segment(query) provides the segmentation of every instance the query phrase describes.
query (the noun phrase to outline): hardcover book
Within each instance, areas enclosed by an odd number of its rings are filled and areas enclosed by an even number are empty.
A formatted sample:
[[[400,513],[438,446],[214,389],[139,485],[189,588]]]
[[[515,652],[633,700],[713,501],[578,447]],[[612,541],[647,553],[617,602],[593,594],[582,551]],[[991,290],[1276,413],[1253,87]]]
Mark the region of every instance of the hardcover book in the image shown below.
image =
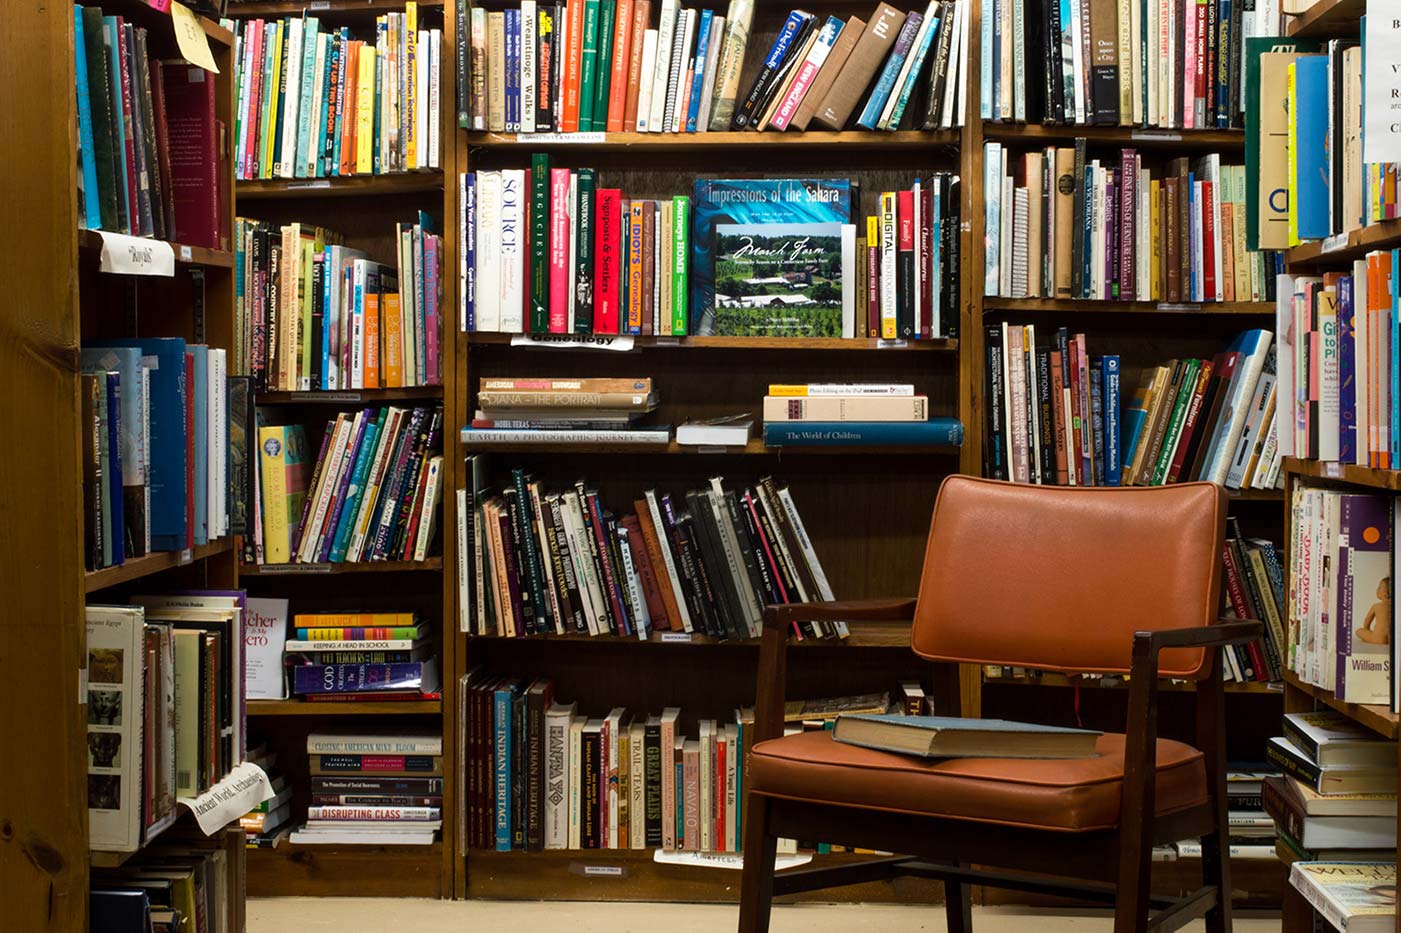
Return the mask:
[[[957,758],[980,757],[1011,758],[1085,758],[1093,756],[1100,732],[991,719],[971,719],[931,716],[844,714],[837,717],[833,740],[863,747],[926,758]]]
[[[711,333],[720,336],[761,336],[842,337],[844,282],[848,274],[843,266],[842,225],[837,223],[808,224],[716,224],[714,237],[715,291]]]

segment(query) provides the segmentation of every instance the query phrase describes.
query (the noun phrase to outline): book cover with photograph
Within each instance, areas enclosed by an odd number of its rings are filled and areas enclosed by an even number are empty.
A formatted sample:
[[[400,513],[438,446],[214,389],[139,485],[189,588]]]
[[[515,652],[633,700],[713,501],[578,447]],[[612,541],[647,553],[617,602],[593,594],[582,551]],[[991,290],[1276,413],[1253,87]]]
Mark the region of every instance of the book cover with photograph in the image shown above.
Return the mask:
[[[717,224],[714,229],[714,303],[710,333],[719,336],[843,337],[844,300],[849,276],[843,261],[843,228],[850,226],[834,223],[807,224]]]

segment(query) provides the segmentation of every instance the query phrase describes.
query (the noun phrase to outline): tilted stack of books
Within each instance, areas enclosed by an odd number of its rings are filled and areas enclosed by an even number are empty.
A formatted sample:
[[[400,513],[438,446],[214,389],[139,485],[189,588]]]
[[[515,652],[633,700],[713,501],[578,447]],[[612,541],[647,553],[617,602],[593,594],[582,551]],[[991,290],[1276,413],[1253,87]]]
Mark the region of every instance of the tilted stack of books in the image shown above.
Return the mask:
[[[441,112],[439,85],[441,66],[441,29],[420,29],[417,4],[409,0],[404,11],[376,17],[373,40],[352,38],[350,27],[326,28],[316,16],[226,23],[235,32],[236,126],[233,141],[238,179],[313,178],[404,172],[439,168]]]
[[[670,427],[639,424],[641,419],[656,409],[659,401],[650,377],[565,379],[545,378],[483,378],[477,396],[478,407],[471,425],[462,431],[462,442],[474,445],[509,444],[557,445],[578,443],[667,444],[671,437]]]
[[[296,844],[430,845],[442,824],[442,736],[402,734],[386,735],[343,735],[314,733],[307,736],[307,751],[310,759],[311,797],[306,823],[292,833],[291,841]]]
[[[1270,331],[1245,331],[1212,359],[1179,359],[1144,372],[1128,405],[1122,405],[1119,356],[1090,357],[1083,336],[1059,328],[1050,346],[1038,345],[1034,325],[1004,325],[987,328],[985,389],[989,398],[985,456],[989,476],[1023,482],[1059,485],[1157,485],[1194,480],[1214,481],[1233,489],[1278,487],[1283,453],[1278,438],[1276,366]]]
[[[412,612],[382,613],[300,613],[295,616],[296,638],[287,640],[284,650],[292,693],[312,702],[333,702],[418,700],[437,694],[440,687],[438,662],[428,626]]]
[[[855,445],[859,444],[894,445],[959,445],[962,440],[962,424],[955,419],[943,417],[929,418],[929,397],[915,394],[913,384],[835,384],[811,383],[794,385],[769,385],[769,394],[763,399],[764,441],[767,446]]]
[[[319,453],[309,481],[306,475],[308,452],[306,433],[302,425],[268,426],[258,428],[258,467],[251,499],[259,523],[245,546],[245,557],[262,564],[425,559],[433,548],[443,481],[441,447],[442,410],[423,407],[409,409],[390,406],[340,414],[324,426]]]
[[[494,493],[486,482],[484,457],[468,457],[472,485],[459,494],[459,548],[465,631],[509,637],[552,634],[616,635],[647,640],[654,632],[688,641],[691,632],[723,639],[745,639],[759,636],[764,605],[834,599],[821,564],[788,489],[767,478],[739,493],[715,476],[706,487],[676,497],[650,490],[633,503],[634,512],[620,517],[603,505],[597,490],[581,480],[571,489],[552,494],[520,469],[511,470],[512,484]],[[847,635],[844,623],[795,627],[798,637],[835,638]]]
[[[1329,805],[1359,795],[1378,795],[1365,797],[1366,804],[1355,801],[1346,809],[1352,812],[1385,810],[1387,804],[1394,815],[1397,784],[1397,743],[1384,739],[1349,718],[1330,710],[1310,713],[1291,713],[1283,716],[1283,735],[1271,738],[1266,747],[1267,758],[1281,769],[1290,783],[1275,786],[1274,808],[1310,808],[1338,813],[1343,808]],[[1336,824],[1314,823],[1319,830],[1318,837],[1309,839],[1319,848],[1389,849],[1395,853],[1395,819],[1374,819]],[[1336,832],[1325,833],[1320,830],[1326,827]]]
[[[1394,786],[1390,792],[1321,794],[1309,784],[1290,774],[1266,778],[1263,791],[1263,808],[1276,823],[1279,841],[1300,861],[1390,861],[1395,857],[1397,835],[1396,830],[1397,798]]]
[[[158,61],[152,56],[147,29],[105,14],[99,7],[75,6],[73,51],[77,86],[79,227],[162,239],[213,249],[228,248],[220,235],[225,223],[226,190],[223,151],[218,141],[224,128],[216,117],[216,85],[203,69],[178,60]]]
[[[416,222],[395,224],[396,263],[392,265],[371,261],[363,251],[340,245],[340,236],[317,226],[295,223],[280,225],[243,218],[236,219],[235,372],[253,376],[258,391],[308,391],[436,385],[441,383],[440,340],[442,238],[434,233],[432,219],[421,211]]]
[[[731,0],[725,17],[712,10],[682,9],[677,0],[659,0],[657,25],[652,26],[652,0],[527,0],[501,11],[473,7],[470,16],[471,65],[465,98],[460,100],[461,126],[494,132],[620,132],[699,133],[736,130],[845,129],[851,121],[864,130],[937,129],[963,125],[969,22],[967,3],[932,0],[924,11],[902,12],[881,2],[868,20],[790,12],[757,70],[744,68],[754,8],[754,0]],[[746,87],[743,74],[754,75]]]
[[[1253,771],[1228,770],[1226,778],[1227,826],[1229,857],[1234,860],[1277,860],[1277,834],[1274,820],[1262,808],[1262,789],[1264,782],[1279,779],[1278,771],[1263,766]],[[1177,842],[1173,847],[1180,858],[1200,858],[1202,854],[1201,839],[1190,839]]]
[[[987,296],[1171,302],[1261,301],[1274,299],[1274,275],[1282,269],[1278,253],[1247,250],[1245,167],[1223,164],[1214,152],[1193,161],[1183,157],[1155,169],[1136,149],[1125,149],[1103,160],[1091,157],[1085,139],[1077,139],[1073,147],[1051,147],[1017,156],[997,142],[985,143],[985,193],[987,242],[984,292]]]
[[[240,828],[244,830],[247,848],[274,848],[290,834],[293,787],[286,777],[276,771],[277,753],[262,745],[248,752],[247,760],[259,766],[268,776],[272,786],[273,796],[261,802],[239,820]]]

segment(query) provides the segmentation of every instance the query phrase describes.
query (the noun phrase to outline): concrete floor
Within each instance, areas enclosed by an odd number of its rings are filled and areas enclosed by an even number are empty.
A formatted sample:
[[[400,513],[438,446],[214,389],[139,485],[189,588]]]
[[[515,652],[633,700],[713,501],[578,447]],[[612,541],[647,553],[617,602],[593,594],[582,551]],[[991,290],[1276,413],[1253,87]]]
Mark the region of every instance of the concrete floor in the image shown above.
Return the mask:
[[[736,908],[724,905],[553,902],[451,901],[375,898],[250,898],[248,902],[248,933],[282,933],[289,930],[346,933],[394,930],[410,933],[459,933],[482,930],[528,933],[537,929],[570,933],[708,933],[735,929]],[[945,929],[942,908],[874,905],[801,905],[773,909],[772,933],[936,933]],[[1094,933],[1112,929],[1109,915],[1062,914],[1024,911],[1011,908],[975,909],[974,927],[980,933],[1027,931],[1042,933]],[[1259,917],[1237,920],[1234,929],[1240,933],[1262,933],[1279,930],[1278,918]],[[1200,921],[1186,929],[1201,932]]]

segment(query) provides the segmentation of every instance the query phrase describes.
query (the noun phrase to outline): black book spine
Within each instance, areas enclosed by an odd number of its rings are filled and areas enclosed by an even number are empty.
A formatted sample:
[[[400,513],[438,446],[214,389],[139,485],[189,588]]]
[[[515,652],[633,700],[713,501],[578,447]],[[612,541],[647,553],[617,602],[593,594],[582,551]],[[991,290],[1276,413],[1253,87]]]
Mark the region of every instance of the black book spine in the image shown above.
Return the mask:
[[[1072,253],[1071,268],[1073,297],[1080,298],[1089,297],[1084,293],[1088,283],[1084,281],[1083,268],[1085,249],[1085,227],[1087,220],[1085,197],[1086,140],[1082,138],[1077,138],[1075,144],[1072,208]]]
[[[806,18],[795,26],[791,40],[781,59],[774,65],[766,61],[755,78],[743,100],[736,107],[731,123],[731,130],[742,130],[757,120],[762,113],[764,104],[778,82],[780,73],[789,60],[794,57],[804,41],[813,21],[813,16],[804,14]],[[657,53],[660,60],[660,48]],[[785,23],[784,28],[788,27],[789,23]]]
[[[563,583],[570,612],[570,623],[574,631],[580,633],[587,633],[587,623],[583,609],[581,590],[583,583],[578,578],[573,554],[564,530],[564,522],[562,512],[562,501],[558,495],[552,495],[547,498],[552,521],[554,540],[562,572],[559,576]]]
[[[1243,30],[1243,2],[1232,3],[1228,49],[1227,102],[1226,126],[1237,128],[1243,127],[1243,112],[1240,105],[1242,94],[1241,82],[1242,78]]]
[[[281,245],[269,232],[266,314],[266,355],[265,388],[281,388],[277,383],[278,349],[278,335],[280,300]]]
[[[922,129],[931,130],[940,128],[945,95],[950,92],[952,86],[948,80],[949,60],[953,32],[956,18],[951,4],[940,24],[933,64],[930,71],[929,89],[926,114]]]
[[[780,604],[784,602],[777,585],[776,570],[771,564],[753,513],[750,508],[750,493],[746,491],[743,499],[736,498],[736,505],[739,515],[736,523],[742,527],[757,575],[756,590],[765,606]]]
[[[599,822],[600,794],[599,771],[601,748],[601,733],[587,730],[581,736],[580,773],[578,777],[582,791],[580,821],[581,849],[600,849]]]
[[[605,543],[609,561],[613,569],[614,577],[614,586],[621,614],[624,620],[624,626],[620,634],[628,636],[636,634],[639,625],[637,611],[631,600],[631,590],[620,548],[616,518],[610,513],[604,512],[602,516]]]
[[[689,513],[682,512],[676,518],[672,529],[683,569],[688,583],[688,594],[693,621],[699,620],[704,634],[723,637],[724,629],[718,618],[718,612],[700,556],[694,523]]]
[[[470,62],[470,5],[468,0],[456,0],[456,100],[459,128],[470,129],[471,124],[470,101],[470,84],[468,71]]]
[[[1002,373],[1002,360],[1004,349],[1002,345],[1002,334],[1000,326],[987,326],[985,337],[985,354],[984,389],[986,397],[987,427],[984,438],[984,456],[985,468],[991,479],[1008,480],[1004,419],[1005,403]]]
[[[534,510],[523,470],[516,468],[512,470],[516,505],[514,518],[518,526],[518,537],[524,548],[523,560],[535,610],[538,631],[543,634],[553,627],[545,591],[543,569],[540,561],[541,553],[534,531]]]
[[[724,636],[730,638],[747,637],[747,627],[743,622],[743,614],[737,604],[728,566],[708,498],[702,493],[692,491],[686,494],[687,503],[697,531],[697,539],[700,547],[701,565],[712,595],[719,609],[719,615],[724,626]]]
[[[1013,0],[1024,5],[1023,54],[1025,63],[1042,63],[1048,67],[1051,60],[1047,53],[1045,38],[1047,33],[1044,12],[1040,0]],[[1051,78],[1049,67],[1043,69],[1043,78],[1039,81],[1034,74],[1034,67],[1028,67],[1025,82],[1025,121],[1032,124],[1044,122],[1049,111],[1048,103]]]
[[[1049,65],[1046,86],[1046,110],[1045,121],[1049,123],[1062,124],[1066,122],[1066,109],[1065,88],[1063,80],[1062,27],[1058,0],[1041,0],[1045,28],[1043,38],[1046,48],[1044,61]]]
[[[559,50],[557,22],[553,5],[542,2],[537,8],[536,51],[536,70],[537,76],[535,127],[537,132],[554,131],[553,119],[552,78]]]
[[[522,531],[522,505],[514,488],[504,490],[503,498],[506,504],[509,521],[510,545],[508,549],[511,559],[510,573],[519,589],[523,624],[527,634],[540,634],[538,607],[530,580],[530,571]]]
[[[1041,482],[1046,485],[1056,485],[1056,467],[1050,358],[1050,349],[1038,346],[1036,364],[1038,394],[1040,442],[1041,446]]]
[[[605,567],[594,532],[594,521],[589,502],[589,495],[581,482],[575,484],[583,523],[581,529],[585,541],[583,546],[587,548],[588,558],[592,563],[602,597],[602,606],[595,606],[595,613],[603,613],[599,621],[606,621],[610,631],[615,633],[618,631],[616,614],[610,596],[608,579],[605,573]]]
[[[935,337],[957,338],[959,334],[960,280],[960,250],[961,182],[958,177],[945,173],[943,177],[943,186],[941,231],[943,264],[942,286],[944,290],[942,302],[942,334],[934,334]]]
[[[783,586],[783,593],[777,602],[784,603],[797,602],[799,598],[796,574],[785,560],[774,529],[767,514],[758,499],[757,490],[750,493],[761,534],[768,543],[769,551],[773,558],[773,567],[778,582]]]

